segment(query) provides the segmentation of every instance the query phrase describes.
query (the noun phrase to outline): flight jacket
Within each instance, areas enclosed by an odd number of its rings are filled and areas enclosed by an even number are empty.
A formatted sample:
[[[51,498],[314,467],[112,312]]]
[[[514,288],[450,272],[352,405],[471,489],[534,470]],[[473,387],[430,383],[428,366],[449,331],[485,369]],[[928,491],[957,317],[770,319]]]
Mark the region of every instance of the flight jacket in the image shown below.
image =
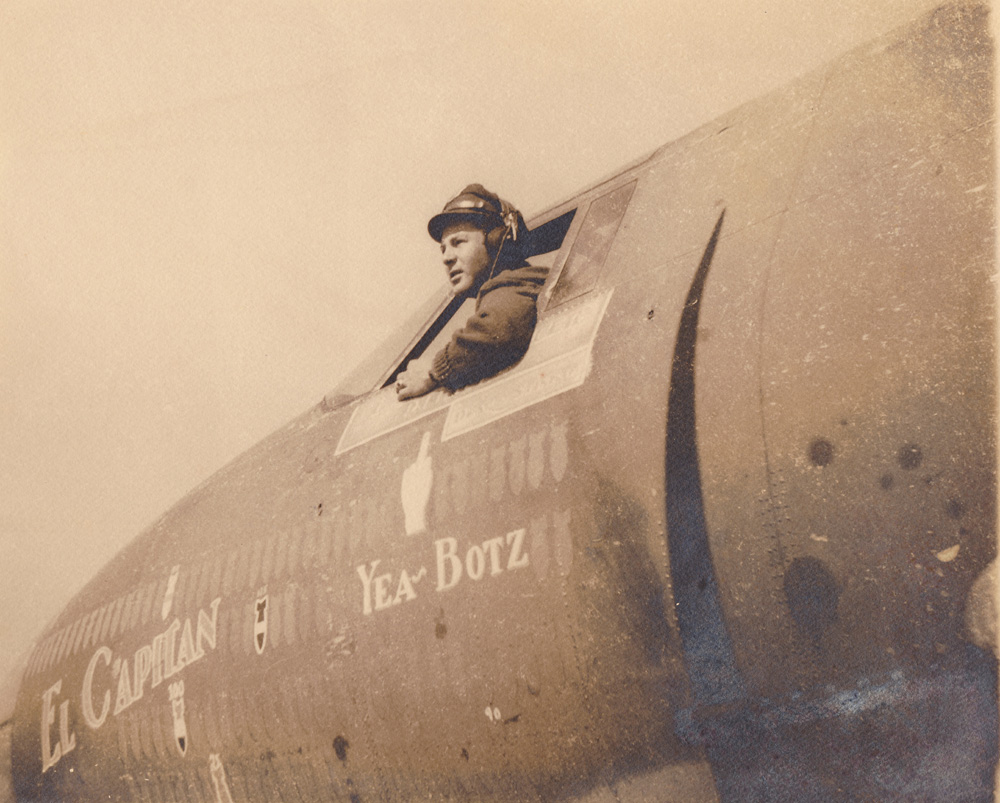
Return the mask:
[[[477,295],[475,311],[462,328],[456,331],[447,345],[434,356],[430,376],[437,384],[454,390],[492,376],[520,360],[528,348],[537,319],[536,303],[549,269],[524,263],[516,267],[506,269],[483,284]]]

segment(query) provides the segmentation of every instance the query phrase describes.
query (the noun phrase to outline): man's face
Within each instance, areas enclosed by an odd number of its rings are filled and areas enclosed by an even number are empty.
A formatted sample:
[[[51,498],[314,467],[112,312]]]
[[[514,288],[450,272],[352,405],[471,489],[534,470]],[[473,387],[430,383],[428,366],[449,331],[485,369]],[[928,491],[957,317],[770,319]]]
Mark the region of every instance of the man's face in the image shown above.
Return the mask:
[[[460,222],[451,225],[444,229],[441,240],[442,259],[445,266],[453,295],[459,296],[471,289],[484,277],[489,267],[489,258],[485,243],[485,232],[468,222]]]

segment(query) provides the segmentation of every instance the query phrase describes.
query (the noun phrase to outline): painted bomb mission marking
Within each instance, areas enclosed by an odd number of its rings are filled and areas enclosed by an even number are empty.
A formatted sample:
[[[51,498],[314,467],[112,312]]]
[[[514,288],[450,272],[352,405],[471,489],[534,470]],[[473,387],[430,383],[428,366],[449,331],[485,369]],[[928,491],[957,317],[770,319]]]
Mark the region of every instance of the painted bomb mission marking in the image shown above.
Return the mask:
[[[267,593],[263,593],[257,597],[254,606],[254,647],[258,655],[262,655],[267,642],[268,618],[268,597]]]
[[[478,581],[487,576],[492,577],[529,566],[529,555],[524,549],[525,527],[508,532],[505,536],[493,538],[464,547],[464,560],[461,556],[458,539],[449,536],[434,541],[435,557],[435,592],[444,592],[456,587],[464,579]],[[362,586],[362,609],[365,616],[417,599],[417,587],[428,575],[428,570],[423,566],[416,570],[401,569],[398,573],[390,572],[376,574],[382,562],[378,559],[356,567]]]
[[[221,597],[216,597],[207,610],[199,610],[195,622],[189,617],[183,623],[177,618],[162,632],[134,652],[130,660],[128,656],[115,656],[109,647],[103,645],[93,653],[84,675],[80,697],[80,709],[87,726],[93,730],[100,729],[111,712],[116,717],[144,697],[147,681],[151,690],[199,660],[216,647],[218,613]],[[63,685],[61,678],[41,694],[41,756],[43,774],[76,747],[76,736],[69,728],[71,699],[59,700]],[[187,733],[184,718],[183,679],[170,684],[169,695],[174,723],[174,733],[179,751],[184,755],[187,749]],[[52,742],[57,707],[59,712],[58,741]],[[112,688],[115,692],[112,708]]]
[[[215,648],[218,613],[221,596],[195,615],[184,620],[175,617],[166,628],[129,655],[116,654],[105,644],[92,653],[84,675],[78,709],[90,729],[100,729],[110,715],[119,716],[151,691]],[[361,584],[363,615],[370,615],[413,600],[432,583],[435,593],[443,593],[469,581],[477,582],[532,565],[537,575],[544,576],[549,562],[544,525],[541,531],[532,523],[535,562],[530,560],[525,539],[528,531],[524,527],[481,542],[463,543],[451,536],[433,541],[433,557],[420,567],[399,567],[387,572],[381,558],[355,567]],[[546,461],[555,481],[561,481],[567,469],[567,426],[564,420],[527,435],[515,444],[502,445],[491,452],[490,496],[495,502],[507,487],[507,451],[510,450],[510,493],[542,486]],[[129,608],[129,625],[138,626],[140,606],[165,621],[181,598],[180,565],[173,565],[165,582],[148,584],[116,601],[108,603],[48,639],[61,645],[77,638],[81,648],[115,632],[112,613]],[[404,472],[400,493],[408,537],[428,531],[427,507],[437,480],[445,480],[465,465],[443,465],[436,478],[431,453],[432,432],[425,431],[416,457]],[[42,772],[46,772],[77,747],[76,733],[72,729],[72,699],[64,699],[64,678],[60,678],[41,693],[41,736]],[[186,755],[189,745],[182,680],[168,684],[175,744],[181,756]],[[256,653],[262,655],[268,644],[270,601],[266,586],[256,589],[253,612],[253,640]],[[254,559],[241,553],[246,575],[253,578],[263,570],[264,549],[258,543]],[[336,549],[332,543],[334,522],[329,519],[319,523],[315,535],[326,543],[322,550]],[[231,553],[223,574],[223,560],[217,559],[219,580],[232,591],[235,580],[222,581],[235,570]],[[449,490],[439,504],[455,503]],[[158,607],[153,605],[157,590],[162,596]],[[33,671],[41,671],[40,656]]]
[[[184,569],[176,564],[170,567],[168,576],[149,581],[83,614],[43,638],[33,652],[26,671],[26,679],[50,671],[62,673],[59,663],[80,652],[86,654],[101,643],[115,642],[134,629],[146,626],[158,615],[166,622],[174,606],[192,606],[192,597],[203,599],[211,592],[229,596],[253,589],[258,599],[265,594],[257,586],[265,571],[265,543],[277,544],[278,555],[273,576],[289,577],[306,560],[330,561],[335,565],[352,565],[369,558],[367,543],[389,540],[392,534],[364,530],[372,503],[362,487],[338,488],[336,498],[326,500],[321,515],[292,523],[280,531],[233,547],[207,561]],[[408,535],[417,535],[433,525],[432,517],[441,522],[470,510],[476,499],[495,503],[562,482],[568,469],[568,420],[555,420],[521,433],[518,437],[491,444],[486,472],[477,476],[468,455],[434,456],[438,443],[431,444],[423,461],[416,446],[411,454],[414,480],[399,488]],[[432,508],[425,493],[418,492],[424,483],[431,485]],[[354,505],[365,506],[364,515],[357,515]],[[418,404],[422,399],[414,399],[405,404]],[[259,625],[266,632],[266,621]]]

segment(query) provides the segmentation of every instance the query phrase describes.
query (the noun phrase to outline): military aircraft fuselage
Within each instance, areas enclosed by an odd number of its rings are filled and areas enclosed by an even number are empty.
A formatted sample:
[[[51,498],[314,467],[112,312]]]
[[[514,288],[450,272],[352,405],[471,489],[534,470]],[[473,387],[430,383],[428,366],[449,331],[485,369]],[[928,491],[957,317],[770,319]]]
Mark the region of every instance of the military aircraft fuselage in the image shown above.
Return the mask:
[[[994,209],[992,57],[984,5],[948,6],[692,133],[530,221],[539,263],[551,265],[530,350],[518,365],[476,385],[400,403],[387,382],[404,358],[373,365],[370,380],[314,407],[223,469],[132,542],[79,594],[39,640],[23,677],[12,728],[12,774],[17,800],[698,800],[975,799],[988,795],[997,754],[995,658],[968,623],[996,548]]]

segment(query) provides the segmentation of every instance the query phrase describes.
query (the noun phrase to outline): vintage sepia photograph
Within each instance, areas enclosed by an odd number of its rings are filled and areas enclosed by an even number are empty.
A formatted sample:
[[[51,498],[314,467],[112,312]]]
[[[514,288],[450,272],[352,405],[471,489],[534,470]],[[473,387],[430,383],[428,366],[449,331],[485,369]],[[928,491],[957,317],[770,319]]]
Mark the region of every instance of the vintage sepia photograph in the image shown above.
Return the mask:
[[[400,0],[9,0],[0,6],[0,626],[0,803],[375,803],[672,803],[994,801],[1000,749],[997,666],[997,318],[994,13],[988,0],[822,0],[407,2]]]

